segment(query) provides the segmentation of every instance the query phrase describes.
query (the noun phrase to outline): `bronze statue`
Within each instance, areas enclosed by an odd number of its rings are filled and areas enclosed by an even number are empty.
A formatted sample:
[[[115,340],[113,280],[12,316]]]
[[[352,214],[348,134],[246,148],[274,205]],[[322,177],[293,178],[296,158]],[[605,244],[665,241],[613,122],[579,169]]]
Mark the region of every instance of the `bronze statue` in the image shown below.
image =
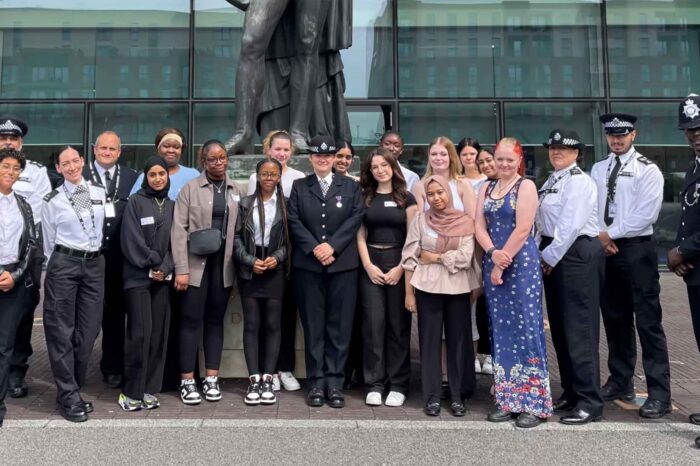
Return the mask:
[[[340,50],[350,47],[352,30],[352,0],[226,0],[246,13],[236,80],[236,125],[234,134],[226,144],[230,154],[250,153],[254,129],[263,134],[272,129],[288,128],[299,151],[306,150],[309,137],[328,134],[338,140],[351,138],[343,94],[345,87]]]

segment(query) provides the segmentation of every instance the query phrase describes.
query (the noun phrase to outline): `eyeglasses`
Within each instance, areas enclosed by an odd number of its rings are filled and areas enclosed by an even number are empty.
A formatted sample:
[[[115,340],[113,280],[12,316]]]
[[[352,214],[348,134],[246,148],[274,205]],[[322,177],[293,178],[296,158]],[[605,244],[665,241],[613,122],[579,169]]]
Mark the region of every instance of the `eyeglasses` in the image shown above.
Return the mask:
[[[9,172],[13,173],[18,174],[22,172],[22,168],[19,166],[14,166],[9,164],[3,163],[4,164],[0,164],[0,170],[4,171],[5,172]]]
[[[207,163],[212,165],[223,164],[227,163],[228,159],[227,157],[220,157],[218,158],[208,158],[206,159]]]
[[[279,173],[275,172],[263,172],[258,175],[261,179],[276,179],[280,176]]]

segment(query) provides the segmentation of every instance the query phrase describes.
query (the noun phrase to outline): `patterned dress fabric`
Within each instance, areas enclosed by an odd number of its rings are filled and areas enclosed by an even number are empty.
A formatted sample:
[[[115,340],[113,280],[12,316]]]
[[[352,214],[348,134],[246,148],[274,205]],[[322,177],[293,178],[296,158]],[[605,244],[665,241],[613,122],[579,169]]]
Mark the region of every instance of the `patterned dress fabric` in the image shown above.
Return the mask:
[[[531,235],[503,274],[503,285],[492,285],[490,277],[494,264],[488,256],[484,255],[483,262],[484,286],[491,329],[495,385],[496,406],[503,411],[517,413],[526,412],[541,418],[550,417],[552,413],[552,403],[548,371],[542,305],[543,287],[538,248]],[[520,179],[502,199],[492,199],[491,194],[496,182],[491,182],[487,188],[484,209],[487,230],[497,250],[503,247],[516,226],[516,202]]]

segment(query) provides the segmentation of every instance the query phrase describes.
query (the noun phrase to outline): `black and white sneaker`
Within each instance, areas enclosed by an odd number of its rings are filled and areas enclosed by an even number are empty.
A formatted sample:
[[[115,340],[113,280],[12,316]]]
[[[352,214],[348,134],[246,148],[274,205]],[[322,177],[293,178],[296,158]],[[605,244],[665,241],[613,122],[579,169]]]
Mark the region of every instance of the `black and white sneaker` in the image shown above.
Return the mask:
[[[208,376],[203,380],[203,384],[202,386],[204,395],[206,400],[212,402],[218,401],[222,399],[222,393],[219,384],[218,380],[218,376]]]
[[[183,403],[189,405],[193,405],[201,403],[201,397],[197,389],[194,379],[187,379],[181,381],[180,391],[181,399]]]
[[[273,404],[276,402],[276,398],[273,387],[273,376],[270,374],[264,374],[262,378],[262,383],[260,391],[260,402],[264,404]]]
[[[244,399],[245,404],[250,405],[256,405],[260,404],[261,400],[260,393],[261,389],[261,385],[260,383],[261,379],[259,374],[249,376],[250,383],[248,388],[247,393]]]

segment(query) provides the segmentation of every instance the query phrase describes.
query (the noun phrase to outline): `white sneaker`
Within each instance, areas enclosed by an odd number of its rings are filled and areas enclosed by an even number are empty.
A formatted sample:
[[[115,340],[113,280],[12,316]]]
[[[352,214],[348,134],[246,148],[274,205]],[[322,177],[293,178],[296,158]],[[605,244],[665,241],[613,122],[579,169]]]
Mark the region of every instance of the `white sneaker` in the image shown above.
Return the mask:
[[[286,391],[295,391],[300,390],[301,387],[299,382],[294,376],[292,372],[279,372],[279,378],[282,385]]]
[[[274,393],[273,386],[273,376],[269,374],[263,374],[262,381],[260,391],[260,402],[264,404],[274,404],[276,401],[276,397]]]
[[[194,379],[181,380],[180,393],[183,404],[192,405],[201,403],[201,397],[197,389]]]
[[[391,407],[398,407],[403,406],[404,402],[405,402],[406,396],[399,392],[394,391],[390,391],[385,401],[385,405]]]
[[[218,376],[207,376],[203,381],[203,392],[206,400],[212,402],[221,400],[222,394],[218,380]]]
[[[370,406],[380,406],[382,403],[382,396],[380,392],[372,391],[367,394],[366,398],[365,403]]]
[[[256,405],[260,404],[260,393],[261,385],[260,387],[261,378],[259,374],[254,374],[249,377],[250,384],[247,390],[247,393],[244,399],[245,404],[250,405]]]
[[[482,373],[482,367],[478,358],[479,357],[475,357],[474,366],[475,373]]]
[[[482,365],[481,369],[481,373],[483,374],[492,375],[493,373],[492,355],[487,355]]]
[[[278,392],[281,390],[280,381],[278,374],[274,374],[273,377],[272,383],[272,387],[273,391]]]

